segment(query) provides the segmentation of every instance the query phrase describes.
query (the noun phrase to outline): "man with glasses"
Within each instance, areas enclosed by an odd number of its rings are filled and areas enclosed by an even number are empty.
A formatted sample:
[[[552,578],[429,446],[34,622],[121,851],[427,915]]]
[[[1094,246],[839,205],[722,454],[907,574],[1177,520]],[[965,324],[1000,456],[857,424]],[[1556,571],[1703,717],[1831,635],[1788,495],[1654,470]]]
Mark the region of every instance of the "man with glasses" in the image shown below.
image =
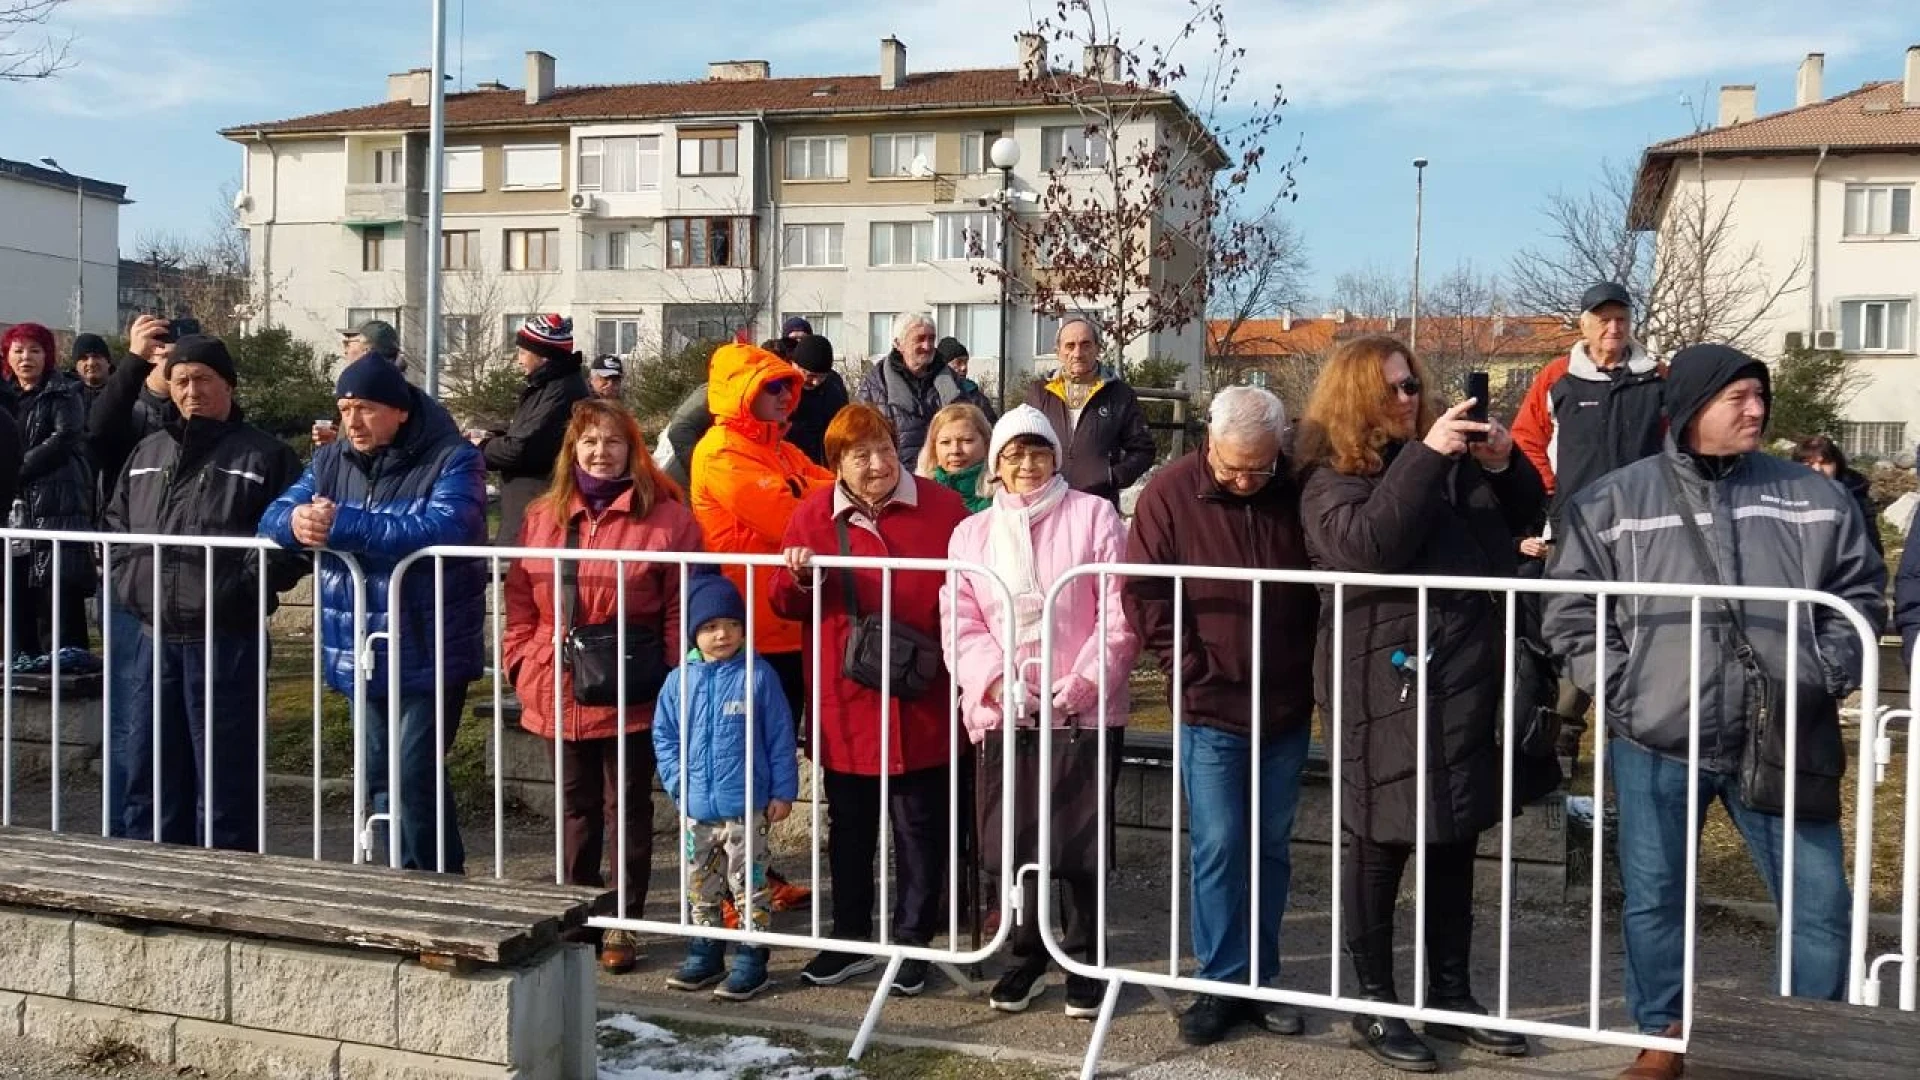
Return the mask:
[[[1279,964],[1278,935],[1290,877],[1289,847],[1314,702],[1312,668],[1319,600],[1312,585],[1263,583],[1257,623],[1251,584],[1208,577],[1196,569],[1176,606],[1174,578],[1138,577],[1125,584],[1123,611],[1142,644],[1158,657],[1174,699],[1191,845],[1191,930],[1199,979],[1247,984],[1254,960],[1261,986],[1273,983]],[[1306,569],[1308,565],[1298,495],[1283,452],[1284,410],[1279,399],[1264,389],[1240,386],[1223,390],[1212,402],[1206,445],[1160,470],[1141,493],[1128,543],[1126,562],[1195,568]],[[1213,1044],[1243,1022],[1286,1036],[1302,1032],[1302,1018],[1292,1007],[1203,994],[1180,1020],[1180,1037],[1190,1045]],[[1259,863],[1261,909],[1250,911],[1251,793],[1260,784]],[[1249,930],[1258,919],[1258,956],[1249,957]],[[1259,761],[1254,761],[1254,716],[1259,718]]]
[[[1102,497],[1118,506],[1119,492],[1135,483],[1153,464],[1157,449],[1133,388],[1122,379],[1105,377],[1101,365],[1101,339],[1097,328],[1086,318],[1074,317],[1063,321],[1056,335],[1057,375],[1050,381],[1033,383],[1026,402],[1043,412],[1062,437],[1063,453],[1060,469],[1072,488]]]

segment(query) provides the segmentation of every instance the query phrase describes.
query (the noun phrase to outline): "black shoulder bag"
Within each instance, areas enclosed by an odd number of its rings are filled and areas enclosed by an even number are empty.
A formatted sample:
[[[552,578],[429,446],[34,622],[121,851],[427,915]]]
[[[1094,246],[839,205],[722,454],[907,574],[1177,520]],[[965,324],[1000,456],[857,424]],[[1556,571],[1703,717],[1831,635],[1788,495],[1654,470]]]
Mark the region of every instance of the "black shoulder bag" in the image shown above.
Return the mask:
[[[1790,734],[1782,684],[1770,675],[1750,641],[1736,607],[1724,596],[1716,597],[1735,645],[1734,655],[1744,674],[1744,735],[1738,775],[1740,799],[1750,808],[1778,817],[1785,814],[1787,772],[1786,741]],[[1838,719],[1835,704],[1827,694],[1803,695],[1796,686],[1798,735],[1796,818],[1818,822],[1839,821],[1841,811],[1840,792],[1845,753],[1834,746],[1836,767],[1820,768],[1814,741],[1823,738],[1838,744]],[[1690,546],[1713,584],[1725,586],[1698,520],[1699,510],[1678,473],[1678,467],[1670,457],[1663,460],[1668,485],[1675,498]]]
[[[621,669],[625,669],[626,702],[629,706],[655,700],[669,672],[660,630],[648,623],[630,621],[625,624],[625,656],[620,655],[620,624],[614,620],[576,626],[573,622],[579,603],[578,560],[563,560],[562,618],[567,627],[564,661],[572,677],[572,700],[586,706],[614,706],[619,702]],[[568,549],[578,548],[578,526],[569,522],[565,544]],[[616,563],[616,572],[623,587],[625,567]]]
[[[883,685],[883,673],[891,670],[885,686],[892,696],[904,702],[919,699],[940,677],[943,662],[940,643],[929,635],[896,620],[891,623],[891,647],[886,646],[890,622],[881,614],[860,612],[851,569],[838,570],[851,627],[843,658],[842,674],[862,686],[879,691]],[[835,520],[840,556],[851,555],[848,528],[843,516]]]

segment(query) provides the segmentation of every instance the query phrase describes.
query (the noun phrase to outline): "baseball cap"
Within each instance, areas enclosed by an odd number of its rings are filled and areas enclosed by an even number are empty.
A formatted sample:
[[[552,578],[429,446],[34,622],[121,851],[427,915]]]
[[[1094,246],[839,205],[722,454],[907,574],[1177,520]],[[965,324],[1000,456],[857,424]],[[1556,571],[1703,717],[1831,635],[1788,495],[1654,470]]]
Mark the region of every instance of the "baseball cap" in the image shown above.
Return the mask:
[[[1616,303],[1631,309],[1632,303],[1630,296],[1624,286],[1615,282],[1600,282],[1589,287],[1582,295],[1580,301],[1580,309],[1582,313],[1590,312],[1605,304]]]
[[[607,378],[621,378],[624,374],[624,368],[623,361],[617,356],[609,354],[604,354],[594,358],[589,368],[589,373],[595,375]]]
[[[397,331],[393,325],[383,320],[371,320],[360,325],[352,333],[360,337],[369,350],[391,358],[400,352],[400,343]]]

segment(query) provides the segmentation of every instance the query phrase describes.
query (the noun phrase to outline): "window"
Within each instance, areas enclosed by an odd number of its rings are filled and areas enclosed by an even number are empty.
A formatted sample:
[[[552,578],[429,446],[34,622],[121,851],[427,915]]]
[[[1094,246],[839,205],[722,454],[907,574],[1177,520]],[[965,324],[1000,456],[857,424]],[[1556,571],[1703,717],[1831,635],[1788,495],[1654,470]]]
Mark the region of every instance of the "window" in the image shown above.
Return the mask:
[[[937,234],[935,258],[941,260],[957,260],[998,257],[1001,225],[998,214],[992,211],[936,214]]]
[[[386,231],[384,227],[370,227],[362,230],[361,235],[362,257],[362,269],[369,272],[385,270]]]
[[[1252,369],[1243,373],[1242,384],[1247,386],[1265,389],[1269,387],[1269,371],[1258,369]]]
[[[1840,302],[1841,322],[1841,349],[1850,352],[1858,351],[1903,353],[1911,351],[1911,302],[1906,299],[1878,299],[1874,300],[1844,300]]]
[[[838,180],[847,178],[846,139],[842,136],[790,137],[786,140],[785,178],[789,180]]]
[[[403,166],[403,150],[397,146],[393,148],[381,149],[373,151],[373,184],[383,186],[396,186],[404,183]]]
[[[752,233],[754,218],[713,218],[672,218],[667,221],[667,266],[671,268],[706,267],[750,268],[753,264]]]
[[[905,266],[927,261],[932,255],[933,226],[931,222],[881,222],[872,224],[870,234],[870,266]]]
[[[1912,236],[1911,215],[1913,190],[1911,186],[1877,186],[1849,185],[1845,193],[1844,234],[1848,236]]]
[[[504,232],[505,246],[504,269],[511,271],[549,271],[558,269],[559,243],[559,231],[551,229],[511,229]]]
[[[990,157],[991,147],[1004,134],[998,130],[981,131],[962,134],[962,172],[972,175],[980,175],[996,171]]]
[[[477,256],[478,232],[474,230],[443,230],[442,245],[442,267],[447,270],[473,270],[478,268]]]
[[[1085,126],[1059,126],[1042,128],[1041,153],[1041,168],[1049,170],[1068,170],[1105,167],[1108,157],[1108,147],[1105,134],[1096,131],[1090,134]]]
[[[659,138],[655,136],[631,137],[584,138],[579,141],[579,158],[574,186],[580,190],[595,190],[610,193],[625,193],[658,189],[660,177]]]
[[[899,312],[870,312],[868,318],[868,331],[867,354],[871,357],[883,356],[893,348],[892,337],[892,325]]]
[[[796,317],[804,319],[810,324],[813,334],[826,338],[830,341],[841,341],[841,320],[838,312],[817,312],[789,311],[781,313],[780,324],[784,325],[787,320]]]
[[[616,270],[623,270],[628,268],[630,234],[624,230],[606,233],[604,240],[604,256],[603,265],[605,269]]]
[[[722,304],[689,304],[685,305],[665,305],[662,314],[662,335],[668,353],[678,352],[696,343],[707,342],[723,342],[732,339],[741,314],[738,308]]]
[[[403,327],[399,308],[349,308],[347,312],[346,319],[342,326],[359,327],[367,322],[377,320],[386,322],[399,330]]]
[[[476,192],[484,190],[483,173],[483,150],[478,147],[447,148],[444,152],[442,180],[444,192]]]
[[[935,306],[934,315],[939,336],[952,336],[968,347],[973,356],[998,357],[1000,336],[999,308],[998,304],[941,304]]]
[[[595,355],[612,354],[624,356],[631,355],[639,349],[640,320],[636,318],[604,318],[595,320]]]
[[[840,224],[792,224],[784,227],[782,266],[790,267],[844,267],[843,252],[844,226]]]
[[[913,176],[915,159],[923,159],[930,170],[935,151],[935,135],[928,133],[916,134],[878,134],[871,136],[870,151],[870,177],[902,177]]]
[[[439,347],[443,355],[449,353],[462,353],[479,343],[480,328],[479,323],[480,317],[475,315],[444,315],[442,322],[442,333]]]
[[[683,176],[708,175],[735,175],[737,171],[737,130],[723,131],[681,132],[678,139],[679,153],[679,174]]]
[[[1887,457],[1908,451],[1913,446],[1906,436],[1906,423],[1899,421],[1887,422],[1843,422],[1840,426],[1839,440],[1842,449],[1850,458],[1869,457]]]
[[[617,228],[609,231],[582,233],[580,245],[580,269],[584,271],[617,270],[634,270],[652,264],[649,255],[653,244],[648,233],[626,228]]]
[[[505,146],[504,157],[503,190],[551,190],[561,188],[561,148],[557,145]]]

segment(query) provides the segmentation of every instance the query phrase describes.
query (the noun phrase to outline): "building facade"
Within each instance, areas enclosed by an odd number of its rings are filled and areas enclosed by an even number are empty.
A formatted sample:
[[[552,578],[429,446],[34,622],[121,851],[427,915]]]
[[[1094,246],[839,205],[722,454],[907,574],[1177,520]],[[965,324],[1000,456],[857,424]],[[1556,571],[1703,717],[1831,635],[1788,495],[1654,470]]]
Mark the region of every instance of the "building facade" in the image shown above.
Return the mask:
[[[1797,347],[1840,349],[1856,360],[1864,385],[1847,409],[1848,425],[1839,435],[1848,452],[1887,455],[1909,452],[1920,435],[1920,220],[1914,198],[1920,185],[1920,45],[1905,53],[1903,78],[1872,83],[1828,99],[1822,95],[1823,57],[1810,54],[1798,71],[1795,108],[1757,116],[1754,86],[1722,87],[1718,124],[1711,131],[1650,146],[1643,157],[1634,194],[1635,226],[1655,230],[1703,191],[1713,205],[1730,207],[1731,251],[1758,251],[1760,263],[1788,292],[1760,317],[1769,360]]]
[[[119,263],[119,208],[129,203],[123,186],[0,157],[0,221],[6,221],[6,240],[0,243],[0,326],[33,321],[67,334],[90,331],[110,335],[116,328]],[[76,332],[76,293],[85,294]]]
[[[984,269],[999,264],[1006,213],[1036,213],[1037,198],[1001,199],[1003,182],[1015,193],[1042,191],[1057,174],[1098,187],[1083,116],[1048,91],[1057,74],[1038,70],[1038,40],[1022,37],[1018,67],[909,74],[903,43],[883,40],[878,73],[775,79],[764,61],[715,62],[704,81],[572,88],[555,86],[555,59],[529,52],[525,88],[490,85],[448,97],[443,216],[442,367],[449,374],[498,362],[520,317],[547,309],[572,315],[580,349],[644,358],[714,337],[772,337],[787,316],[802,315],[846,357],[870,357],[888,349],[893,317],[908,310],[933,313],[941,334],[959,337],[977,360],[972,374],[992,376],[1004,336],[1011,378],[1050,365],[1055,320],[1010,303],[1003,330],[1000,282]],[[331,350],[341,329],[378,316],[397,324],[409,349],[423,348],[428,74],[415,71],[389,76],[387,100],[377,105],[223,131],[245,151],[241,222],[249,234],[259,318]],[[1180,138],[1200,127],[1177,96],[1141,93],[1150,100],[1118,137],[1143,141]],[[1172,355],[1198,371],[1206,337],[1198,319],[1191,328],[1149,335],[1131,345],[1127,359]],[[1019,164],[1005,176],[990,163],[991,146],[1004,136],[1020,146]],[[1045,273],[1044,259],[1016,249],[1008,258],[1017,273]],[[1089,297],[1076,310],[1113,303]]]

